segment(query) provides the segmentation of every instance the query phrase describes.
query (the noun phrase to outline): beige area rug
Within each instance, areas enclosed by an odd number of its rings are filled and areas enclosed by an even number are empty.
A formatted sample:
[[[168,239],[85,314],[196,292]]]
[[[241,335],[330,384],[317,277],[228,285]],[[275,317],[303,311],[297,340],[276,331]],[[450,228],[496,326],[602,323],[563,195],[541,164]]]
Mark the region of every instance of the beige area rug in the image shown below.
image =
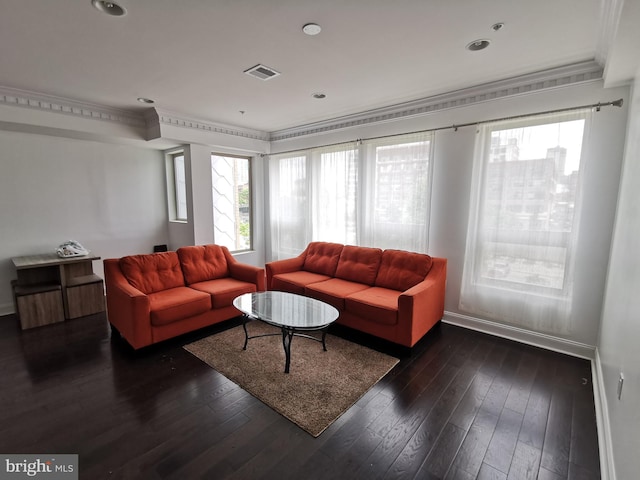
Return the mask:
[[[186,345],[184,348],[267,405],[287,418],[315,437],[319,435],[394,367],[400,360],[329,334],[326,340],[327,352],[322,351],[322,344],[305,338],[294,337],[291,344],[291,362],[289,375],[284,373],[285,358],[281,335],[250,339],[246,351],[242,350],[245,336],[241,325]],[[257,321],[246,324],[250,336],[273,332],[278,333],[279,329]]]

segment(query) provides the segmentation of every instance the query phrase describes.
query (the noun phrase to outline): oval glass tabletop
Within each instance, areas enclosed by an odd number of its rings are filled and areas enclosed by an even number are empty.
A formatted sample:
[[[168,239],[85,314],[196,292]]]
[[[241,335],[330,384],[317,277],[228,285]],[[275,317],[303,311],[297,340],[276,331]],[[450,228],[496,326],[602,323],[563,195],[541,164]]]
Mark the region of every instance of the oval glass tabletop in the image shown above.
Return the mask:
[[[233,305],[244,314],[275,326],[292,328],[296,330],[319,330],[334,322],[339,317],[339,312],[335,307],[318,300],[300,295],[285,292],[273,291],[244,294],[234,299]]]

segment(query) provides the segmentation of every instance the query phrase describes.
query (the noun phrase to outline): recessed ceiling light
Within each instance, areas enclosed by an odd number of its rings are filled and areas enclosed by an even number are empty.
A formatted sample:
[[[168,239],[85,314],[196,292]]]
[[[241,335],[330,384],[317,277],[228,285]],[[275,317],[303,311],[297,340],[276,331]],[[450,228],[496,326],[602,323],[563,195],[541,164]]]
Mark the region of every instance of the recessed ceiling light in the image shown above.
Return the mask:
[[[505,24],[503,22],[500,22],[493,24],[491,28],[494,31],[498,31],[504,28]]]
[[[313,23],[309,23],[305,25],[304,25],[302,29],[305,34],[312,36],[319,34],[321,31],[321,27],[317,24]]]
[[[138,102],[146,104],[151,104],[155,103],[154,100],[148,98],[142,97],[138,97],[137,100]]]
[[[488,47],[490,43],[490,41],[485,39],[480,39],[474,41],[470,43],[466,46],[466,49],[472,51],[477,51],[482,50]]]
[[[316,99],[322,99],[326,98],[326,94],[322,93],[316,93],[312,94],[312,97]]]
[[[101,0],[92,0],[92,5],[101,12],[102,12],[111,16],[124,16],[126,13],[126,9],[114,2]]]

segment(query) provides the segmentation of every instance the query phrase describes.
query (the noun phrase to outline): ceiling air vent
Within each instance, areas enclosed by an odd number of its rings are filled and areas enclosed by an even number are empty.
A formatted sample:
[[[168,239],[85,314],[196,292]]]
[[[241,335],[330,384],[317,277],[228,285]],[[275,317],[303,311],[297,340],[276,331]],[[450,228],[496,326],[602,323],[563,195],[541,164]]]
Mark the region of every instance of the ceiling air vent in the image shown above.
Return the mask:
[[[277,76],[281,74],[280,73],[269,67],[259,64],[246,70],[243,72],[262,80],[268,80]]]

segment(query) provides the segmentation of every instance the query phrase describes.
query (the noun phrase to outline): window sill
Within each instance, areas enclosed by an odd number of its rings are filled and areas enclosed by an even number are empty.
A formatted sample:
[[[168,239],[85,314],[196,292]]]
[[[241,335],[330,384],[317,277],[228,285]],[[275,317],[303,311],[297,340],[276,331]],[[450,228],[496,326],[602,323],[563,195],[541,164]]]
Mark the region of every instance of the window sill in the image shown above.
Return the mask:
[[[244,255],[250,255],[255,254],[255,250],[251,249],[252,250],[245,250],[234,252],[229,252],[235,257],[240,257]]]

